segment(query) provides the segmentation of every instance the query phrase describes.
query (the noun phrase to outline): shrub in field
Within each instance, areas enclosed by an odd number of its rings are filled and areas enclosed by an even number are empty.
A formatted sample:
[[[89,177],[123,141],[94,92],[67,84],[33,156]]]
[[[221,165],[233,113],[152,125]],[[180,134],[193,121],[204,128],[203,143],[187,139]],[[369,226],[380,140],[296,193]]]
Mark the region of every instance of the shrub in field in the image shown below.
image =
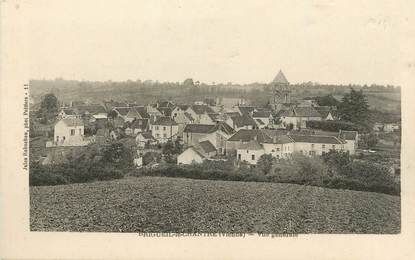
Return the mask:
[[[265,175],[270,173],[275,162],[275,158],[270,154],[265,154],[261,156],[258,161],[257,164],[258,169]]]
[[[29,184],[33,186],[46,185],[53,185],[89,182],[99,180],[108,180],[122,178],[127,171],[132,167],[132,159],[130,151],[121,144],[114,144],[105,150],[101,159],[96,160],[92,159],[98,155],[98,151],[90,151],[81,155],[78,158],[68,157],[65,163],[46,165],[39,165],[39,163],[31,163],[29,173]]]
[[[328,167],[324,163],[319,157],[308,157],[298,153],[293,153],[290,158],[280,160],[274,167],[273,173],[269,174],[268,179],[274,182],[285,182],[301,184],[317,185],[318,186],[323,185],[324,179],[328,177]]]
[[[157,163],[161,161],[161,154],[156,152],[148,152],[143,155],[143,165],[148,165],[148,164],[153,162]]]

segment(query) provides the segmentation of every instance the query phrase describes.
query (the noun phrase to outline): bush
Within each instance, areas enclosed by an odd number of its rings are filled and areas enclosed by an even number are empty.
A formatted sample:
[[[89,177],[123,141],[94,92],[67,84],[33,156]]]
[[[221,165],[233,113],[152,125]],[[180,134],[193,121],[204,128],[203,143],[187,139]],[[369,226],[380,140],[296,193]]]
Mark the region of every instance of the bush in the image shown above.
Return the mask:
[[[101,164],[91,164],[89,165],[85,163],[66,163],[61,165],[43,166],[37,165],[30,168],[29,177],[29,185],[32,186],[57,185],[75,183],[81,183],[95,181],[109,180],[122,178],[124,175],[124,171],[111,167],[105,167]]]
[[[328,167],[324,163],[319,157],[308,157],[304,155],[295,153],[289,158],[280,160],[280,162],[275,165],[274,172],[268,176],[270,181],[277,182],[283,182],[314,185],[321,186],[324,180],[328,175]]]

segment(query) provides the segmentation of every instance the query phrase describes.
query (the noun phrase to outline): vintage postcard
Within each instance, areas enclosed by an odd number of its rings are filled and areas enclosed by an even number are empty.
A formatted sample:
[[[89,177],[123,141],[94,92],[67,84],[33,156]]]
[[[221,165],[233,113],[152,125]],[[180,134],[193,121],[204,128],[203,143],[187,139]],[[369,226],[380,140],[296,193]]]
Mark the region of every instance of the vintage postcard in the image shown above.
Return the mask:
[[[414,110],[415,38],[414,3],[407,1],[211,1],[12,1],[1,1],[1,100],[0,104],[1,132],[1,256],[5,258],[113,259],[120,258],[309,259],[414,259],[414,203],[413,142]]]

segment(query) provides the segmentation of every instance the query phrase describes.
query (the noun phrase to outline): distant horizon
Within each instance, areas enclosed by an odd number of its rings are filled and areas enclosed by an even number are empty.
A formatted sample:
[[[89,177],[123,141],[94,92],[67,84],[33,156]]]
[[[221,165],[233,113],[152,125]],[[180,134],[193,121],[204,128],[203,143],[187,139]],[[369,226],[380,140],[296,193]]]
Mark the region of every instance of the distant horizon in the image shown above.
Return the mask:
[[[33,80],[46,81],[53,81],[60,80],[67,81],[90,82],[95,82],[104,83],[108,82],[117,83],[121,83],[130,81],[132,82],[136,82],[139,80],[143,83],[146,81],[151,81],[154,83],[162,84],[169,83],[174,83],[174,84],[178,83],[182,84],[185,80],[191,78],[194,82],[198,81],[202,84],[209,85],[227,85],[230,83],[233,85],[248,85],[259,84],[268,85],[272,83],[272,81],[266,82],[255,81],[253,82],[242,82],[244,83],[237,82],[217,82],[213,81],[209,82],[205,82],[191,77],[187,77],[180,81],[163,81],[155,79],[134,79],[114,80],[110,79],[106,80],[99,80],[79,79],[60,77],[56,77],[54,78],[33,78],[29,79],[29,82]],[[299,85],[311,83],[315,85],[323,85],[348,86],[352,85],[353,86],[365,86],[369,87],[373,86],[385,86],[383,87],[392,86],[395,88],[401,88],[401,86],[388,83],[387,84],[375,83],[328,83],[313,81],[292,82],[288,81],[290,85]]]

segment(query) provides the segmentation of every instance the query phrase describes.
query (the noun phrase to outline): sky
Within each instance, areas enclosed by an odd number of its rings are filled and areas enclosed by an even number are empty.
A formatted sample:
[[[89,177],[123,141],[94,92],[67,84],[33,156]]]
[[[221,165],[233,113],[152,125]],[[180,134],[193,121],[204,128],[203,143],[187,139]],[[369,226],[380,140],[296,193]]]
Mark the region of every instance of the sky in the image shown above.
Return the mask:
[[[410,11],[395,1],[346,1],[324,0],[296,1],[244,0],[235,1],[215,0],[206,1],[192,0],[110,1],[75,0],[68,1],[23,1],[16,7],[22,18],[20,28],[23,32],[23,54],[32,79],[52,79],[56,78],[105,81],[137,80],[180,81],[189,78],[203,82],[231,82],[235,83],[270,82],[281,68],[291,83],[312,82],[343,84],[398,84],[402,70],[409,66],[415,66],[415,62],[405,37],[414,36],[410,22]]]

